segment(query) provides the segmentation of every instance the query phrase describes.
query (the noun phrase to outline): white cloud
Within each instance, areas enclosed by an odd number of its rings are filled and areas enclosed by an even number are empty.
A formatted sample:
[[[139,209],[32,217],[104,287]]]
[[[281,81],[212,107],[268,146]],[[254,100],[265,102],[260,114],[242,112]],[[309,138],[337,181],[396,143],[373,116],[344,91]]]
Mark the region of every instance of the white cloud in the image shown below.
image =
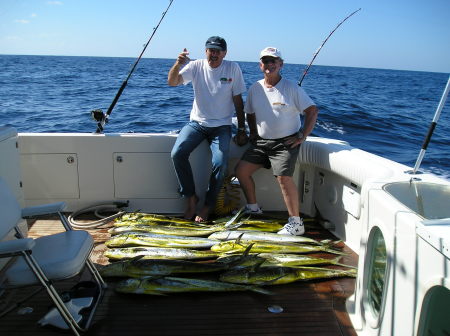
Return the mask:
[[[33,18],[38,16],[37,15],[36,13],[35,13],[33,13],[29,16]]]
[[[13,21],[16,23],[25,24],[27,24],[31,21],[23,19],[22,19],[17,19]]]

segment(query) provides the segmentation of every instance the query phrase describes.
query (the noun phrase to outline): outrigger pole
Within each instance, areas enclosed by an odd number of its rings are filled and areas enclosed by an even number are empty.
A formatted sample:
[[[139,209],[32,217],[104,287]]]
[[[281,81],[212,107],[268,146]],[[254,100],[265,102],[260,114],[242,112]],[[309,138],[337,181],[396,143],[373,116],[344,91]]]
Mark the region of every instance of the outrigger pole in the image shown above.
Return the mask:
[[[108,121],[108,119],[112,111],[120,97],[137,65],[153,37],[165,16],[171,5],[174,0],[170,0],[170,2],[166,10],[162,14],[162,16],[157,25],[154,29],[148,41],[145,45],[141,53],[135,62],[131,70],[126,78],[123,82],[107,111],[105,115],[102,110],[99,109],[91,111],[92,116],[97,122],[97,128],[95,133],[102,133],[105,125]]]
[[[439,103],[433,119],[429,127],[429,129],[424,141],[422,145],[422,147],[412,172],[410,170],[409,172],[415,175],[419,168],[426,151],[427,148],[430,141],[438,120],[440,116],[440,114],[446,102],[446,100],[450,90],[450,76],[445,87],[443,94]]]
[[[312,59],[311,61],[303,73],[303,75],[299,82],[298,83],[299,86],[301,86],[302,82],[310,68],[315,59],[324,45],[334,32],[348,19],[353,15],[362,9],[360,7],[359,9],[355,11],[350,14],[337,25],[330,33],[327,37],[322,43],[321,45],[314,54]]]

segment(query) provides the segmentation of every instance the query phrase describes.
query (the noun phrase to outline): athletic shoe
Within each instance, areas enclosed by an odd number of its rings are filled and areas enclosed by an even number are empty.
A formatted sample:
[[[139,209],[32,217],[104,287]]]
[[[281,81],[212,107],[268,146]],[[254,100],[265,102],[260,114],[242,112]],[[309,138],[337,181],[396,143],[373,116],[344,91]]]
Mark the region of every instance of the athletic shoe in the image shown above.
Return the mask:
[[[287,235],[293,235],[295,236],[302,235],[306,232],[305,231],[304,225],[302,219],[300,219],[300,222],[295,222],[291,220],[291,218],[290,217],[288,223],[284,225],[284,226],[281,230],[277,232],[278,234]]]
[[[251,209],[246,205],[244,210],[243,213],[246,214],[257,214],[255,215],[263,214],[263,213],[262,209],[258,207],[258,209],[256,211]],[[232,213],[233,215],[237,213],[240,210],[234,210]]]

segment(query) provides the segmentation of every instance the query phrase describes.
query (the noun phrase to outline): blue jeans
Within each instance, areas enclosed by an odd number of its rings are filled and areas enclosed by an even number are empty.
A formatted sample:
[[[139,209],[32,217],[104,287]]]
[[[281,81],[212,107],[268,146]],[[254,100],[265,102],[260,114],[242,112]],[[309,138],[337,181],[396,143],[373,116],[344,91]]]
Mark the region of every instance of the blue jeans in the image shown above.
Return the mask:
[[[195,195],[195,185],[191,166],[189,162],[189,157],[192,152],[205,138],[209,143],[212,155],[212,172],[210,177],[209,184],[205,199],[205,205],[213,209],[215,205],[217,197],[227,172],[231,134],[231,126],[227,125],[215,127],[209,127],[203,126],[195,121],[189,121],[181,130],[176,141],[171,153],[171,156],[180,186],[180,192],[183,197],[190,197]]]

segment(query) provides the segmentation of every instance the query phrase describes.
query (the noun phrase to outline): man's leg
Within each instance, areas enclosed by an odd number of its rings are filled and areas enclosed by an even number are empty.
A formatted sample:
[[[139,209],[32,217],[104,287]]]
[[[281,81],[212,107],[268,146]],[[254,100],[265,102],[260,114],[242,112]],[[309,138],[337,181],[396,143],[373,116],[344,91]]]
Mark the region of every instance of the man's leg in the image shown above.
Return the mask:
[[[191,166],[189,162],[189,157],[192,151],[205,139],[205,135],[195,126],[199,125],[194,122],[190,122],[182,128],[179,134],[172,150],[171,155],[177,177],[179,182],[181,195],[186,198],[187,203],[184,215],[185,218],[190,219],[195,215],[198,198],[195,192],[195,185]]]
[[[281,190],[284,200],[286,206],[290,217],[294,216],[299,217],[299,199],[297,187],[294,182],[293,177],[289,176],[277,176],[277,180],[280,186]]]
[[[287,207],[289,215],[288,223],[278,232],[278,234],[293,235],[303,235],[305,232],[303,221],[300,217],[299,210],[299,200],[298,191],[293,179],[291,176],[276,176],[279,183],[286,207]]]
[[[236,177],[238,178],[241,187],[247,200],[247,204],[256,204],[257,202],[256,198],[255,185],[252,175],[259,169],[263,167],[263,165],[251,163],[246,161],[241,160],[238,163],[235,170]]]
[[[231,137],[231,126],[225,126],[215,127],[210,129],[210,136],[209,138],[212,157],[212,171],[207,192],[205,196],[205,202],[203,207],[198,214],[196,221],[203,221],[207,220],[210,212],[215,206],[217,198],[227,173],[229,154],[229,149]]]

